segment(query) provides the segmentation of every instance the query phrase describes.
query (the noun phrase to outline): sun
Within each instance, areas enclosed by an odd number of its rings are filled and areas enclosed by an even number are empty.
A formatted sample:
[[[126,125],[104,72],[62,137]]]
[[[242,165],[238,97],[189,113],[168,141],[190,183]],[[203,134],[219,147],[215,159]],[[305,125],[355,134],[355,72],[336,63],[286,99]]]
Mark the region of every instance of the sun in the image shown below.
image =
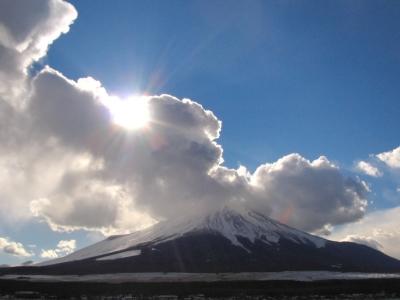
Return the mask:
[[[144,127],[148,124],[150,119],[150,115],[148,103],[148,99],[143,96],[132,96],[127,99],[123,100],[118,99],[109,104],[109,107],[114,123],[126,129],[131,130],[139,129]]]

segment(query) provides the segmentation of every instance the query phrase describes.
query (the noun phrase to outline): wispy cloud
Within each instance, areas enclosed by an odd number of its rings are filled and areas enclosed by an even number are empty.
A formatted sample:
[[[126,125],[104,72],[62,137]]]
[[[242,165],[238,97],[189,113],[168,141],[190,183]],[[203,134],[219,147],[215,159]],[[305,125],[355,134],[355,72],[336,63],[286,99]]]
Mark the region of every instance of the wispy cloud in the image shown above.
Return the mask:
[[[374,166],[370,163],[365,161],[359,161],[356,165],[356,169],[360,172],[361,172],[369,176],[376,177],[381,177],[383,174],[378,168]]]

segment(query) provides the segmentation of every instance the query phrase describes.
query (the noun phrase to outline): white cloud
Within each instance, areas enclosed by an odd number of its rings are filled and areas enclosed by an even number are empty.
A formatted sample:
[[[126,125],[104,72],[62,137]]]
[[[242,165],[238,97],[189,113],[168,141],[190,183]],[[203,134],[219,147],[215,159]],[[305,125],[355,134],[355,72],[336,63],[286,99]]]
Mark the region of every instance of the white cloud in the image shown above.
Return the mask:
[[[27,201],[38,193],[46,190],[45,183],[39,184],[39,178],[29,178],[34,173],[26,171],[31,168],[39,166],[43,167],[45,158],[42,154],[49,145],[36,144],[35,138],[29,135],[30,128],[28,118],[22,111],[27,101],[30,90],[30,82],[31,78],[27,75],[30,64],[45,55],[48,47],[60,34],[65,33],[69,30],[69,26],[77,16],[77,12],[72,5],[67,2],[59,0],[39,0],[35,1],[13,0],[0,1],[0,144],[0,182],[2,186],[0,193],[0,200],[1,221],[11,223],[29,218],[30,213]],[[38,158],[43,164],[34,163]],[[52,185],[47,183],[47,187]]]
[[[32,62],[38,60],[46,54],[48,46],[63,33],[68,32],[70,24],[77,18],[77,13],[74,7],[66,1],[58,0],[37,0],[33,1],[15,0],[4,0],[0,2],[0,97],[7,101],[11,101],[14,106],[21,106],[21,92],[26,88],[25,84],[27,69]]]
[[[31,255],[33,254],[26,250],[23,244],[9,240],[8,238],[0,237],[0,251],[2,251],[5,253],[10,254],[15,256],[26,257],[33,256]]]
[[[154,223],[154,219],[174,217],[184,211],[209,209],[231,201],[244,201],[289,224],[307,230],[316,230],[328,224],[339,224],[360,218],[364,213],[366,204],[365,197],[366,189],[363,183],[344,177],[340,170],[323,157],[311,162],[296,154],[286,156],[274,163],[260,166],[252,175],[242,165],[237,171],[222,166],[222,148],[216,143],[222,125],[212,112],[204,109],[199,103],[186,99],[181,100],[169,95],[153,96],[148,98],[152,122],[144,129],[131,132],[114,125],[104,104],[107,100],[99,98],[98,85],[92,91],[87,84],[84,89],[58,72],[48,68],[37,75],[33,82],[33,93],[25,112],[29,117],[32,136],[43,145],[47,145],[46,161],[30,160],[24,172],[34,173],[28,176],[35,178],[35,171],[40,170],[40,177],[51,178],[45,185],[31,202],[31,210],[35,216],[42,217],[56,230],[94,229],[107,233],[136,229]],[[102,89],[101,96],[107,98],[107,93]],[[23,146],[31,150],[32,144],[28,143]],[[51,164],[54,169],[45,169]]]
[[[343,176],[338,168],[325,157],[321,157],[313,161],[309,161],[297,154],[292,154],[279,159],[276,163],[259,166],[251,178],[251,183],[264,196],[272,210],[271,216],[280,221],[301,229],[309,231],[315,231],[327,228],[331,225],[341,224],[359,219],[364,215],[367,205],[365,197],[367,190],[363,182]]]
[[[44,218],[54,231],[66,231],[68,232],[81,229],[101,231],[105,235],[120,233],[126,233],[149,226],[155,223],[155,220],[146,214],[132,208],[132,200],[129,194],[122,190],[120,186],[104,185],[100,182],[87,181],[85,178],[84,182],[73,183],[71,190],[63,190],[46,198],[39,199],[31,201],[31,211],[35,216]]]
[[[378,242],[370,237],[353,235],[348,235],[350,236],[346,236],[342,241],[352,242],[365,245],[375,249],[379,251],[382,247],[382,245]]]
[[[60,240],[55,249],[42,249],[40,256],[42,258],[51,259],[61,257],[69,254],[73,252],[76,248],[76,241],[74,240]]]
[[[62,253],[69,254],[73,252],[76,248],[76,241],[74,240],[61,240],[57,245],[57,250]]]
[[[381,153],[376,155],[377,158],[383,162],[389,167],[395,169],[399,169],[400,167],[400,147],[398,147],[394,149],[393,150]]]
[[[383,175],[381,171],[370,163],[363,161],[359,161],[356,165],[356,169],[361,172],[367,175],[374,177],[380,177]]]
[[[400,259],[400,247],[399,249],[400,241],[400,207],[378,211],[367,214],[364,218],[357,222],[345,225],[333,232],[330,238],[336,240],[344,240],[350,236],[354,236],[365,240],[365,237],[371,241],[373,241],[382,246],[378,248],[387,254],[396,258]]]
[[[164,95],[147,97],[150,114],[150,124],[137,130],[129,130],[115,125],[107,107],[111,102],[124,100],[109,96],[101,83],[90,77],[74,81],[48,66],[32,78],[25,71],[30,63],[45,54],[49,44],[63,32],[67,32],[77,13],[70,4],[62,1],[33,1],[11,1],[7,10],[12,8],[12,18],[5,17],[1,30],[0,64],[10,62],[6,55],[9,51],[18,61],[7,66],[9,72],[13,71],[27,83],[24,90],[16,97],[14,91],[20,89],[19,81],[4,73],[9,82],[0,82],[0,183],[3,188],[0,192],[0,214],[9,222],[35,217],[45,221],[53,230],[68,231],[81,229],[101,231],[106,234],[130,231],[150,225],[159,219],[177,217],[188,211],[195,212],[219,207],[229,202],[245,203],[288,224],[310,231],[357,220],[365,214],[367,189],[364,182],[347,177],[325,157],[310,161],[297,154],[290,154],[272,163],[263,164],[252,174],[243,166],[236,170],[223,166],[223,149],[218,143],[222,122],[211,112],[195,101]],[[26,27],[15,26],[14,21],[28,14]],[[42,256],[51,257],[61,254],[55,249],[44,250]]]
[[[22,0],[3,0],[1,4],[0,23],[1,27],[0,43],[7,48],[23,53],[29,50],[32,60],[37,60],[45,54],[49,45],[62,34],[69,31],[69,26],[77,16],[77,13],[73,6],[67,2],[59,0],[37,0],[33,3]]]
[[[43,248],[42,251],[40,255],[41,258],[51,259],[56,258],[58,258],[58,255],[56,251],[52,249],[44,250]]]

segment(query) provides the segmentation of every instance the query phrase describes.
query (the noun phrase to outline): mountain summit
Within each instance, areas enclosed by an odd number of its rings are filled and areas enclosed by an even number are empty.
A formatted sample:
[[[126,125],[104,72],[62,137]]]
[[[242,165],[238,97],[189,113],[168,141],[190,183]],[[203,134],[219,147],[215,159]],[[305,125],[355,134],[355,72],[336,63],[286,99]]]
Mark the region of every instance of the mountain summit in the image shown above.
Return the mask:
[[[26,272],[54,274],[76,274],[134,272],[259,272],[293,270],[320,270],[374,272],[393,272],[400,271],[400,261],[367,246],[348,242],[333,242],[301,231],[280,223],[252,210],[225,207],[220,210],[196,217],[188,217],[159,223],[147,229],[126,235],[114,236],[64,257],[44,262],[34,267],[21,268]]]
[[[161,222],[150,228],[130,234],[118,236],[113,236],[105,240],[76,252],[65,257],[41,263],[40,265],[47,265],[91,258],[95,258],[105,261],[110,254],[115,258],[117,254],[126,257],[131,256],[125,252],[134,249],[141,249],[149,247],[151,244],[154,252],[160,245],[185,238],[190,238],[211,235],[213,240],[218,237],[224,241],[230,243],[229,247],[233,247],[240,248],[241,252],[251,253],[254,244],[261,243],[271,246],[278,245],[281,239],[288,240],[296,244],[302,245],[303,244],[315,247],[320,248],[325,246],[325,240],[300,231],[279,223],[259,213],[241,208],[242,209],[225,207],[222,209],[205,215],[195,216],[191,216],[169,221]]]

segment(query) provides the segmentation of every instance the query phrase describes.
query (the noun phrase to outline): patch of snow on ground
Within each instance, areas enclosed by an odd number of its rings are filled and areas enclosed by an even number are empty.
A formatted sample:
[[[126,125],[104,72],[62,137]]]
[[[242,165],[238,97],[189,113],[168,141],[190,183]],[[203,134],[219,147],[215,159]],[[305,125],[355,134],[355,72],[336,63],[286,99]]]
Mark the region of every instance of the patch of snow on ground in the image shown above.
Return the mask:
[[[130,257],[135,256],[137,256],[141,254],[141,250],[129,250],[131,251],[127,251],[114,254],[106,256],[101,257],[96,259],[96,260],[100,261],[105,260],[112,260],[117,259]]]
[[[135,282],[204,282],[227,281],[257,281],[280,280],[305,281],[334,280],[344,279],[348,280],[365,279],[373,279],[400,278],[400,274],[363,273],[349,273],[322,271],[286,271],[282,272],[268,272],[252,273],[248,272],[238,273],[151,273],[127,273],[105,274],[96,274],[77,276],[79,275],[6,275],[0,276],[0,279],[19,280],[41,282],[103,282],[112,283]]]

